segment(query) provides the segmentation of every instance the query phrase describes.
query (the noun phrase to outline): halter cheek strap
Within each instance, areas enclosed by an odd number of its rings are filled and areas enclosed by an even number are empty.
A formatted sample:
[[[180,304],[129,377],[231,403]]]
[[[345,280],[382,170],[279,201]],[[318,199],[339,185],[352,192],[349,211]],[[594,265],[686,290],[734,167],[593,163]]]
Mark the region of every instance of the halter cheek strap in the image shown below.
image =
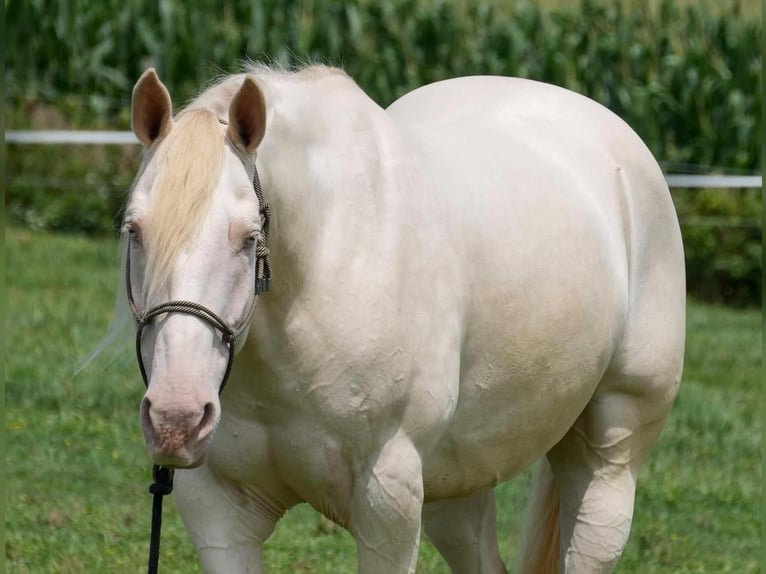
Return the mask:
[[[253,169],[253,189],[259,203],[259,207],[262,225],[256,244],[255,296],[270,290],[271,270],[269,259],[269,253],[268,244],[271,216],[270,204],[265,198],[261,186],[257,170],[254,164]]]

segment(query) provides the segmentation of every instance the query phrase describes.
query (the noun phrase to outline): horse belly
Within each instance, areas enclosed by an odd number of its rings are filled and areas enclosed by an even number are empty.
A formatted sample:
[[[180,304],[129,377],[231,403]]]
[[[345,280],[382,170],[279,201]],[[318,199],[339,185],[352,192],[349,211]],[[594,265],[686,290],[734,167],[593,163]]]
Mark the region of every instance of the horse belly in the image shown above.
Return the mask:
[[[572,426],[591,398],[608,366],[621,335],[626,306],[614,289],[611,299],[606,294],[600,305],[581,307],[577,313],[564,300],[544,302],[543,309],[525,308],[529,301],[511,303],[504,309],[485,310],[481,328],[474,326],[467,336],[462,350],[458,403],[449,425],[436,447],[428,456],[423,467],[427,499],[461,496],[494,485],[519,473],[550,449]]]
[[[459,402],[451,423],[437,445],[424,461],[424,479],[426,499],[431,500],[463,496],[487,488],[514,477],[537,460],[564,436],[590,400],[608,363],[608,358],[602,358],[585,365],[575,356],[552,367],[538,354],[533,359],[541,364],[524,372],[510,372],[497,364],[515,360],[506,354],[498,353],[496,362],[489,356],[486,363],[474,363],[461,381]]]
[[[463,332],[458,403],[448,428],[424,463],[424,477],[427,499],[466,495],[514,476],[546,452],[567,432],[592,397],[618,345],[627,317],[629,268],[619,164],[612,157],[603,137],[589,136],[556,122],[531,123],[499,103],[495,112],[490,105],[464,125],[460,120],[461,109],[447,107],[456,119],[418,127],[415,137],[437,167],[431,174],[459,231],[461,258],[456,270],[463,279]],[[614,140],[624,136],[621,125],[614,125]]]
[[[475,277],[466,292],[458,403],[448,429],[425,463],[426,496],[436,498],[468,494],[514,476],[541,456],[565,434],[588,403],[607,368],[622,335],[628,305],[627,268],[622,244],[614,239],[614,230],[597,223],[601,214],[586,203],[560,199],[568,214],[534,232],[523,220],[535,219],[534,202],[529,202],[529,212],[506,218],[513,230],[499,221],[494,228],[488,216],[482,229],[484,247],[469,258],[473,267],[465,275]]]

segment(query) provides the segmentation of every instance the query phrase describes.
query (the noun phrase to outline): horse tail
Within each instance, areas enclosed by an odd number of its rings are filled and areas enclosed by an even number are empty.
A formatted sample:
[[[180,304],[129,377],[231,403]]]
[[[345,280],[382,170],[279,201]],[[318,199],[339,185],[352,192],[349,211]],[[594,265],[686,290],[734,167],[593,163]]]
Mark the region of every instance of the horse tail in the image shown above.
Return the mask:
[[[559,530],[559,495],[556,483],[548,461],[544,458],[539,462],[534,488],[527,512],[527,522],[524,542],[519,565],[516,571],[526,574],[558,574],[559,570],[560,535]]]

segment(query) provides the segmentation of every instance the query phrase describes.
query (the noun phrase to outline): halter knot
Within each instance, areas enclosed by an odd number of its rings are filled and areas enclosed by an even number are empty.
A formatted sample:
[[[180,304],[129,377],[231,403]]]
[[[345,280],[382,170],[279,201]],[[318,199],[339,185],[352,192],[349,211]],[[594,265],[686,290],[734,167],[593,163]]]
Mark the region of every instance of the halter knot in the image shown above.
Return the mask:
[[[173,489],[173,485],[174,469],[162,466],[154,465],[152,471],[153,478],[155,482],[150,485],[149,490],[150,494],[160,495],[162,496],[171,494]]]

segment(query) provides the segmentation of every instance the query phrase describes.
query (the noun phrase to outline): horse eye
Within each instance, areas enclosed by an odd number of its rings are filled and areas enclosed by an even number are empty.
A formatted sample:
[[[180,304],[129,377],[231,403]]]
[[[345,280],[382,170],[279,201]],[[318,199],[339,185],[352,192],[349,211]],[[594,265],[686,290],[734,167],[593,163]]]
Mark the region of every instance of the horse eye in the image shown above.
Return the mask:
[[[128,223],[124,226],[123,231],[128,235],[128,239],[132,242],[140,242],[140,233],[139,229],[137,225],[133,223]]]

